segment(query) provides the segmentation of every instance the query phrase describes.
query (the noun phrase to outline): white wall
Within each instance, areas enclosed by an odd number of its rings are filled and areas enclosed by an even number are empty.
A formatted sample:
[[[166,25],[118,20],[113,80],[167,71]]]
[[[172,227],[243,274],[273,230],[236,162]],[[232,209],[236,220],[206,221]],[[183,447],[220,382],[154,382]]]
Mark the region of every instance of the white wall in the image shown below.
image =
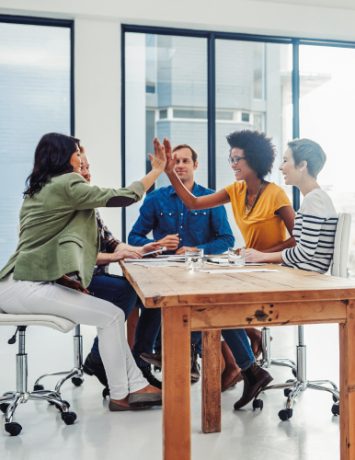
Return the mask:
[[[120,23],[177,27],[265,34],[348,40],[355,41],[355,8],[349,0],[309,0],[308,3],[333,5],[333,7],[312,6],[293,4],[291,0],[278,0],[278,2],[241,0],[220,0],[212,2],[207,0],[182,0],[175,2],[164,0],[124,0],[0,0],[0,14],[12,14],[75,19],[75,63],[76,135],[81,138],[89,153],[95,182],[101,185],[113,186],[120,185],[120,49]],[[104,218],[115,233],[120,234],[120,212],[111,209],[103,212]]]

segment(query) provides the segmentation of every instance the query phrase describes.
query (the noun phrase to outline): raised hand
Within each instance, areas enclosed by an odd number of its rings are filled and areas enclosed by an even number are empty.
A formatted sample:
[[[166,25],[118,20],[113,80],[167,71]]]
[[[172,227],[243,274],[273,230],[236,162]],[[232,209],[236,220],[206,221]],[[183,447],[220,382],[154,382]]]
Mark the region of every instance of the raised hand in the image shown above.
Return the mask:
[[[161,144],[157,138],[154,138],[153,142],[154,148],[154,154],[149,154],[149,158],[151,163],[152,169],[154,169],[158,171],[163,172],[165,168],[167,160],[164,145]]]
[[[170,142],[167,138],[164,138],[163,143],[165,150],[167,160],[166,164],[165,171],[167,174],[173,171],[175,167],[175,160],[172,150]]]

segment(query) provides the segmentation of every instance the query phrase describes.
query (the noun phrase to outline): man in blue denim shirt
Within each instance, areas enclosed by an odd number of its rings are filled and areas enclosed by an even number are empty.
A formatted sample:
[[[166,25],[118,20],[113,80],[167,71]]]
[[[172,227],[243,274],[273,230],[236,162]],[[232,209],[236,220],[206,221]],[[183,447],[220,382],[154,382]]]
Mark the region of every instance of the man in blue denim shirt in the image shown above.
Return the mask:
[[[203,248],[205,254],[221,254],[234,245],[234,239],[232,231],[228,222],[226,212],[223,206],[204,210],[188,210],[177,195],[173,187],[169,186],[159,189],[147,195],[140,210],[140,215],[128,236],[128,243],[135,246],[140,246],[155,241],[166,247],[170,253],[183,254],[185,250],[198,247]],[[186,145],[178,145],[174,150],[176,161],[176,171],[179,177],[186,187],[190,189],[195,196],[210,195],[214,191],[194,183],[194,171],[198,168],[197,154],[192,148]],[[154,240],[146,236],[152,231]]]
[[[198,248],[203,248],[205,254],[221,254],[234,245],[234,237],[227,219],[225,208],[221,206],[205,210],[188,210],[170,185],[159,189],[147,195],[140,209],[140,215],[128,236],[128,243],[135,246],[140,246],[155,241],[167,248],[169,253],[182,254],[187,250]],[[154,363],[154,357],[149,359],[160,328],[160,309],[143,309],[137,326],[135,343],[133,354],[139,366],[143,369],[146,365],[140,357],[141,353]],[[183,144],[174,148],[176,163],[175,169],[177,174],[186,187],[196,196],[208,195],[214,191],[194,183],[194,173],[198,166],[197,154],[189,145]],[[196,361],[196,352],[200,352],[201,334],[195,331],[192,335],[192,360],[191,379],[196,382],[199,378],[198,367]],[[152,231],[154,240],[146,236]]]

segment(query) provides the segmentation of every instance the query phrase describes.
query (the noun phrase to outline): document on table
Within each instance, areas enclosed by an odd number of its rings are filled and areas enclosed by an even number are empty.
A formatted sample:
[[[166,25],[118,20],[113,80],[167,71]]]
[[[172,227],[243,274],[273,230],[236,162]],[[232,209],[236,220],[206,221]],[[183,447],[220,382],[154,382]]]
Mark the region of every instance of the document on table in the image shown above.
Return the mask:
[[[204,269],[200,270],[200,272],[212,274],[231,273],[241,273],[262,272],[277,272],[278,270],[274,269],[270,269],[262,268],[263,269],[254,268],[256,269],[250,268],[245,269],[244,267],[238,267],[240,268],[222,269],[208,270]]]

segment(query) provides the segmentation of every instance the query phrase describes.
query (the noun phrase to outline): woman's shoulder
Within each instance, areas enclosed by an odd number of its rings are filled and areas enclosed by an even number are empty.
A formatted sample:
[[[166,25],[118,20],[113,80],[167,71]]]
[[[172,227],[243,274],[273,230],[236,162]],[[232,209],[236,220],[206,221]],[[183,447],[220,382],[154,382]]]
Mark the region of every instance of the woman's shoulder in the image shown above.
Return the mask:
[[[82,182],[87,183],[87,182],[79,173],[71,172],[70,173],[60,174],[62,175],[55,176],[51,179],[51,183],[56,184],[65,184],[78,182]]]
[[[308,193],[304,198],[300,210],[302,213],[324,218],[336,217],[337,215],[335,208],[331,199],[329,195],[325,191],[320,188],[317,188]]]
[[[279,185],[273,182],[271,182],[267,184],[267,186],[266,190],[269,197],[269,198],[273,197],[277,202],[281,201],[282,203],[289,204],[291,207],[291,203],[287,195],[285,190]]]
[[[240,193],[244,191],[246,187],[246,185],[245,181],[236,181],[231,184],[223,188],[227,191],[227,193],[230,195],[236,193]]]

